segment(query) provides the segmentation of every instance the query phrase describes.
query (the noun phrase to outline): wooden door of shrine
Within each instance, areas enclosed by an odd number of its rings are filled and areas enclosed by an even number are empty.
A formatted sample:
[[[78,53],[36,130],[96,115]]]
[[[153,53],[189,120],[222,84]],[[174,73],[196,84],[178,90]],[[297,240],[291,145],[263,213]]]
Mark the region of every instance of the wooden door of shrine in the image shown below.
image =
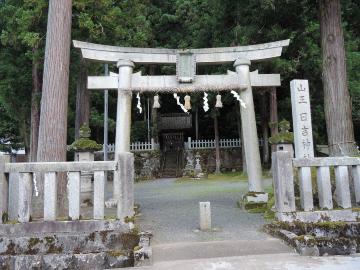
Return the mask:
[[[183,149],[184,147],[184,136],[182,132],[178,132],[176,133],[163,133],[162,136],[162,148],[164,152],[171,151],[178,151]]]

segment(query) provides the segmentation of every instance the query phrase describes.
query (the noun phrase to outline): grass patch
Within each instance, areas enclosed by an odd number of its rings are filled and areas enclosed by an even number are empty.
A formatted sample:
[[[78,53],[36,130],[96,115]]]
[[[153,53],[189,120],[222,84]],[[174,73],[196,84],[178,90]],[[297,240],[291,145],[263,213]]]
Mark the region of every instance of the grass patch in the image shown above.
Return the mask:
[[[196,179],[189,177],[182,177],[177,179],[176,182],[179,183],[188,182],[201,183],[213,181],[228,181],[232,182],[236,181],[247,181],[248,179],[247,174],[241,173],[243,172],[225,172],[223,173],[217,174],[213,173],[209,174],[207,178],[200,179]]]
[[[248,179],[247,173],[241,172],[226,172],[218,174],[212,173],[208,174],[208,177],[203,179],[196,179],[189,177],[182,177],[177,179],[176,181],[177,183],[188,182],[194,182],[203,183],[209,181],[247,181]],[[271,171],[269,170],[263,170],[262,175],[263,173],[263,178],[271,178]]]

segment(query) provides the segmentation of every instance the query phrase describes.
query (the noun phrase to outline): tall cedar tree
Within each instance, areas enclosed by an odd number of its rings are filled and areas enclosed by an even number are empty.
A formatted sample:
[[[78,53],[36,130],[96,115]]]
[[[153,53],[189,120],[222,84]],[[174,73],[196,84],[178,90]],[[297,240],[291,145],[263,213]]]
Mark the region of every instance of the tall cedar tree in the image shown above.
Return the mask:
[[[44,67],[40,122],[37,161],[66,161],[67,141],[67,119],[68,97],[69,70],[71,31],[72,0],[49,0],[49,6]],[[58,180],[58,190],[60,206],[60,212],[63,212],[63,202],[65,198],[66,190],[66,178],[61,176]],[[39,190],[43,190],[43,181],[39,181]]]
[[[340,0],[320,0],[321,45],[322,49],[323,67],[324,108],[328,137],[329,150],[331,156],[354,155],[357,150],[354,141],[354,132],[352,118],[351,102],[348,87],[343,31],[341,21],[341,7]]]

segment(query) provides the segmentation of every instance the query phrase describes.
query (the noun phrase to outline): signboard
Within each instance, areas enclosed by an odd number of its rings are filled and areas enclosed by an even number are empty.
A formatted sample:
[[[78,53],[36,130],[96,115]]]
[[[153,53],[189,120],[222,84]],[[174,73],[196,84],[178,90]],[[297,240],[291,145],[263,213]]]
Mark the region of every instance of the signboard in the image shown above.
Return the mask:
[[[290,82],[291,94],[292,111],[293,125],[294,135],[295,153],[295,157],[300,158],[309,158],[314,157],[314,151],[312,130],[310,105],[309,90],[308,80],[293,80]]]

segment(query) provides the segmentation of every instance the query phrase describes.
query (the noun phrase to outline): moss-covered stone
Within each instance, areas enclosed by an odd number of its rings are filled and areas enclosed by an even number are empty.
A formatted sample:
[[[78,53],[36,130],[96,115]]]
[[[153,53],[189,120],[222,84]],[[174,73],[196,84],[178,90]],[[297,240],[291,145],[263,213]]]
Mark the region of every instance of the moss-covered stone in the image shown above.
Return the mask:
[[[332,255],[346,255],[355,253],[360,251],[360,223],[334,222],[326,222],[306,223],[297,221],[292,223],[286,222],[273,222],[264,226],[264,230],[271,235],[278,236],[297,249],[301,253],[305,252],[305,249],[315,247],[318,251],[319,255],[327,254]]]
[[[294,139],[294,136],[292,132],[289,132],[290,128],[290,122],[286,120],[282,120],[279,124],[279,129],[280,129],[279,133],[269,138],[269,142],[272,144],[289,143],[293,143]]]
[[[2,217],[1,216],[2,220],[3,224],[4,223],[8,222],[9,218],[9,216],[7,212],[3,212]]]
[[[80,138],[74,141],[69,147],[69,151],[83,152],[87,151],[91,152],[98,151],[102,149],[102,145],[97,143],[96,141],[90,139],[91,129],[85,124],[80,128],[79,132],[79,136]]]
[[[108,256],[115,257],[124,256],[128,256],[128,252],[125,250],[110,250],[112,251],[108,251],[106,252]]]

